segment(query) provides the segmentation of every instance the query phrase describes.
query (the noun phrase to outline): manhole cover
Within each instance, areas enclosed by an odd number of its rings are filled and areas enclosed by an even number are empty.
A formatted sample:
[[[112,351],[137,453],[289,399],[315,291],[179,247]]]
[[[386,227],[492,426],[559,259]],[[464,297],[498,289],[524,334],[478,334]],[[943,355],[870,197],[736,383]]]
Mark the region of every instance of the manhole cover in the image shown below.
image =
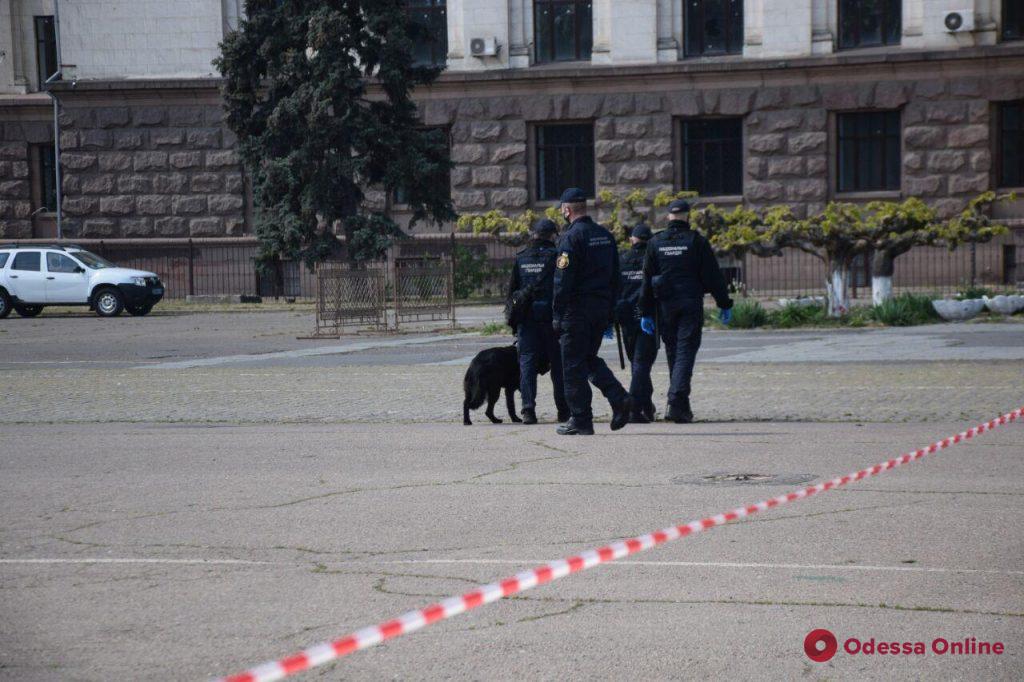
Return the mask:
[[[752,472],[713,472],[713,473],[695,476],[685,475],[673,477],[670,481],[675,484],[690,485],[799,485],[815,480],[816,474],[775,474]]]
[[[761,482],[771,480],[774,476],[770,474],[748,473],[737,473],[735,474],[716,474],[708,475],[703,477],[708,483],[721,482]]]

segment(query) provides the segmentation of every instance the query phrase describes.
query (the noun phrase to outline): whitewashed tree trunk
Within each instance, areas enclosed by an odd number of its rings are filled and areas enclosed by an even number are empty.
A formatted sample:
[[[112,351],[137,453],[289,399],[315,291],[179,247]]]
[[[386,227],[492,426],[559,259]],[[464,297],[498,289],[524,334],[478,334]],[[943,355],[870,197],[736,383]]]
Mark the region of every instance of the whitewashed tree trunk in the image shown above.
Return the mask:
[[[893,288],[892,281],[895,269],[895,258],[910,248],[908,247],[895,250],[891,248],[876,250],[872,258],[872,303],[877,306],[892,298],[893,294]]]
[[[872,302],[875,306],[879,305],[892,298],[893,294],[892,276],[872,276]]]
[[[828,299],[828,316],[837,318],[847,313],[850,308],[849,290],[850,280],[850,271],[847,263],[833,262],[830,266],[829,278],[826,283]]]

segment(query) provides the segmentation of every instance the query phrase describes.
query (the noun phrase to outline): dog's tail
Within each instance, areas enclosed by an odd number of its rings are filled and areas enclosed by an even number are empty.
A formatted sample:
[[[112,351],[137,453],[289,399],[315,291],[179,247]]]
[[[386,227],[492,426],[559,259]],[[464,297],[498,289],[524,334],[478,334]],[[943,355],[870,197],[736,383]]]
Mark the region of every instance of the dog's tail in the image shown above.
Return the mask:
[[[463,384],[464,390],[464,407],[475,410],[481,407],[487,399],[486,390],[476,374],[471,367],[465,375]]]

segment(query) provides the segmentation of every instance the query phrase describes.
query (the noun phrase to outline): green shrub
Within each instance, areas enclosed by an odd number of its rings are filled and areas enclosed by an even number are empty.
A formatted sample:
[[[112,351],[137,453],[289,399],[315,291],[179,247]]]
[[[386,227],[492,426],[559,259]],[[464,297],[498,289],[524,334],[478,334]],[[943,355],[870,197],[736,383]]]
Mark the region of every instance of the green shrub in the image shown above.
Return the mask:
[[[859,328],[864,327],[875,320],[871,317],[871,308],[866,306],[853,306],[842,320],[851,328]]]
[[[480,333],[485,336],[508,335],[513,335],[511,328],[506,324],[498,322],[488,322],[483,325],[480,330]]]
[[[769,316],[767,312],[759,302],[755,300],[741,297],[732,309],[732,320],[730,326],[740,329],[749,329],[764,326],[768,323]]]
[[[870,309],[870,317],[875,321],[890,326],[907,326],[930,323],[940,318],[931,303],[931,297],[927,296],[907,293],[894,297]]]
[[[783,328],[790,328],[804,326],[817,326],[834,325],[837,321],[829,317],[825,306],[816,304],[812,305],[789,304],[769,313],[769,319],[772,326]]]
[[[973,285],[967,285],[956,295],[956,300],[962,300],[979,299],[985,297],[992,297],[997,294],[993,289],[985,287]]]
[[[497,265],[490,261],[486,252],[468,248],[462,245],[456,245],[454,252],[454,258],[455,262],[453,286],[455,299],[465,299],[475,296],[501,296],[508,280],[508,268]]]

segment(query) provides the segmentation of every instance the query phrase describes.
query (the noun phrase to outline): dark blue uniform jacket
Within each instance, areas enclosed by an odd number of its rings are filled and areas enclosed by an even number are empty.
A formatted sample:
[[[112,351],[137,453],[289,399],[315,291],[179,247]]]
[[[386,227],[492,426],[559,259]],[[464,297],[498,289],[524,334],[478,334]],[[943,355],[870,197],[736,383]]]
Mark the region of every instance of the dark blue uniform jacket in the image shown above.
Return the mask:
[[[603,315],[611,322],[613,307],[618,299],[620,283],[619,256],[614,237],[608,230],[596,223],[588,215],[575,220],[559,241],[554,281],[554,315],[559,318],[569,313],[582,312],[592,316]]]
[[[688,228],[688,224],[680,221],[671,221],[668,228],[657,234],[650,240],[645,258],[643,284],[640,304],[643,315],[653,317],[656,301],[666,310],[672,310],[689,301],[702,299],[705,292],[711,292],[719,308],[732,308],[732,302],[729,297],[727,286],[712,249],[706,238]]]

